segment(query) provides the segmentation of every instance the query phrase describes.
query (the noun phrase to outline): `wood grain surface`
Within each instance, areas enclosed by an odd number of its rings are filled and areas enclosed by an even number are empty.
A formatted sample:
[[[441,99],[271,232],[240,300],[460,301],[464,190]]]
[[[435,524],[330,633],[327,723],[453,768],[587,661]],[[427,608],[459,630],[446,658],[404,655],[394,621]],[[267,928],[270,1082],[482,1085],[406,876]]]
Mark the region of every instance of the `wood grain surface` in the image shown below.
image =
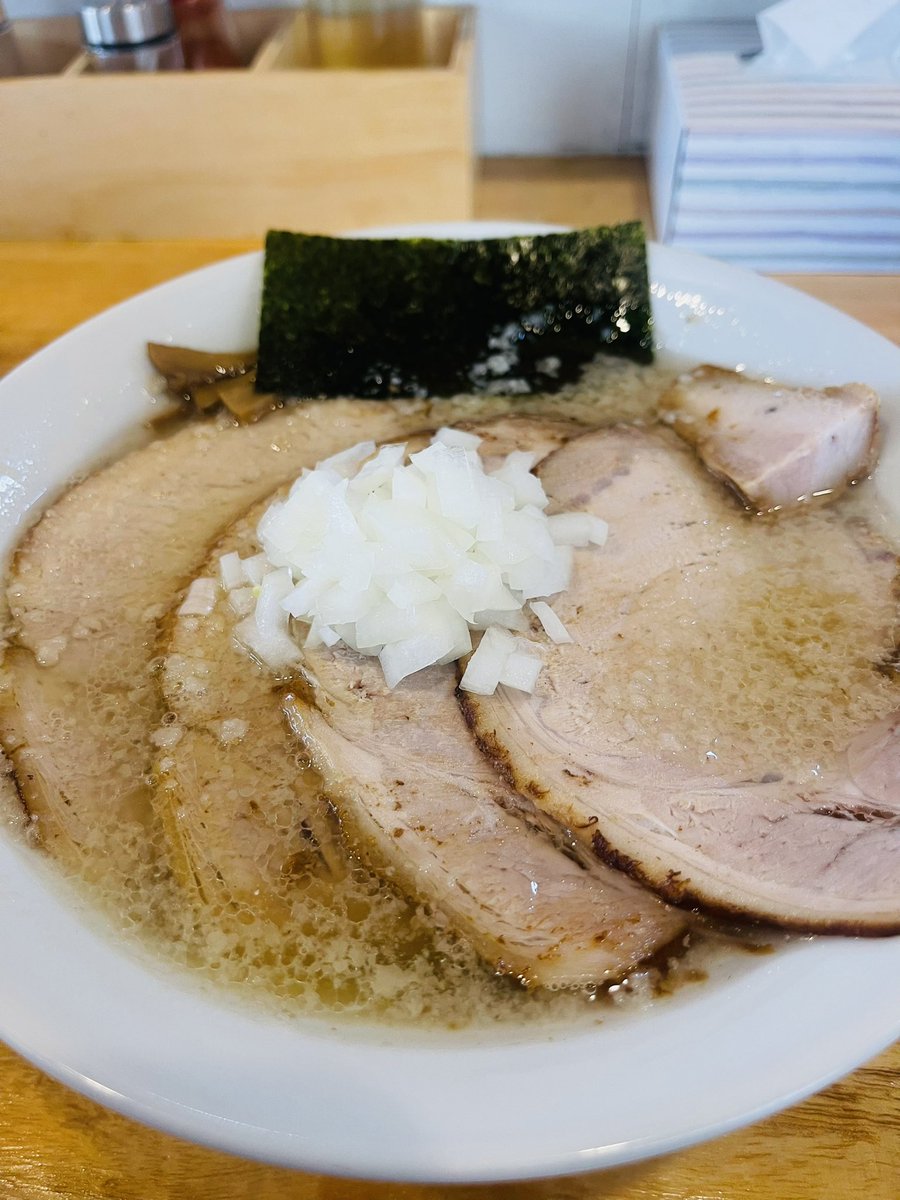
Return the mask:
[[[472,186],[471,116],[473,24],[467,11],[446,6],[426,10],[422,32],[429,65],[416,69],[329,71],[304,69],[309,56],[304,16],[267,11],[234,14],[240,50],[260,49],[247,71],[85,72],[88,60],[78,56],[61,75],[31,75],[4,80],[0,92],[4,184],[0,190],[0,236],[7,238],[140,238],[239,237],[262,227],[328,229],[331,221],[354,225],[464,218],[470,210]]]
[[[432,1200],[440,1197],[554,1200],[896,1200],[900,1195],[900,1044],[839,1083],[790,1110],[717,1141],[630,1168],[538,1183],[446,1188],[364,1183],[310,1176],[246,1161],[194,1146],[133,1124],[55,1083],[7,1049],[0,1047],[0,1200]],[[0,375],[76,323],[149,286],[205,264],[256,247],[256,242],[192,242],[172,243],[0,243]],[[554,161],[514,160],[484,164],[477,189],[476,214],[480,217],[586,224],[648,215],[643,172],[635,161],[594,159]],[[802,277],[788,281],[900,342],[900,282],[896,277]]]

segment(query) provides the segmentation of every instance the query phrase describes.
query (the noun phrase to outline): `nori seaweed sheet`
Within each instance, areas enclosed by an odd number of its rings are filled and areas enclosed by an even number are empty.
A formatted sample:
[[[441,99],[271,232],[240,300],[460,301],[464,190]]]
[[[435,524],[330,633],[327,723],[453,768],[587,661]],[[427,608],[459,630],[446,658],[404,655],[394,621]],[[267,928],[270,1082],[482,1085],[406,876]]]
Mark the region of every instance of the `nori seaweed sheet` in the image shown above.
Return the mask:
[[[600,350],[644,362],[652,361],[651,314],[644,231],[639,222],[567,233],[473,241],[419,239],[355,240],[273,231],[267,235],[259,346],[257,389],[302,397],[345,395],[367,398],[443,396],[473,391],[500,393],[552,392],[576,378]]]

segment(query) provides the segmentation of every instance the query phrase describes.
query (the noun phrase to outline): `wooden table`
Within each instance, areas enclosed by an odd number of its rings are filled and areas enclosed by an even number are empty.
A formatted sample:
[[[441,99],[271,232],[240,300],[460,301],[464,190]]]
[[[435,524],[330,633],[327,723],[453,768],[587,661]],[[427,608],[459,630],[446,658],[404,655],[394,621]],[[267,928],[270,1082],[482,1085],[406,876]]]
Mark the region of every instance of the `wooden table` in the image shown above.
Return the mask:
[[[899,1044],[840,1083],[791,1110],[719,1141],[637,1166],[581,1177],[522,1185],[450,1188],[370,1184],[326,1179],[251,1163],[190,1145],[136,1125],[63,1088],[0,1046],[0,1200],[351,1200],[434,1200],[437,1196],[593,1200],[896,1200],[900,1194],[900,1048]],[[193,242],[140,244],[0,243],[0,375],[76,323],[122,299],[177,274],[251,248],[258,243]],[[496,161],[483,166],[477,192],[476,216],[584,224],[648,216],[643,170],[632,160]],[[900,342],[900,282],[897,278],[803,276],[788,281]]]

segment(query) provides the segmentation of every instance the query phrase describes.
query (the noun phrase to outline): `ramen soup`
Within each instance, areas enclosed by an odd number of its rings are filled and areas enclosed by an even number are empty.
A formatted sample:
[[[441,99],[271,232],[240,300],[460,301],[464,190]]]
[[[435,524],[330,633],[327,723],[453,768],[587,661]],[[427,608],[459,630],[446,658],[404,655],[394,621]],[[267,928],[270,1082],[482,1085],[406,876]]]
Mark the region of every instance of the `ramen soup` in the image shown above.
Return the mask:
[[[214,578],[226,554],[250,563],[259,552],[255,528],[270,499],[313,463],[366,438],[394,444],[439,426],[485,422],[508,414],[579,424],[571,432],[617,424],[655,429],[659,394],[672,383],[672,370],[604,360],[589,369],[581,383],[549,397],[465,397],[439,402],[327,402],[279,410],[241,429],[222,418],[186,423],[76,481],[26,532],[9,570],[9,632],[3,667],[3,737],[16,789],[9,788],[9,821],[129,935],[192,972],[292,1013],[453,1027],[541,1020],[593,1020],[630,995],[637,1002],[704,976],[714,958],[773,943],[782,934],[725,928],[691,912],[673,917],[672,935],[647,961],[608,978],[566,987],[527,986],[483,959],[432,895],[407,895],[407,877],[384,862],[324,777],[301,716],[316,704],[302,675],[269,670],[233,635],[258,593],[251,579],[214,590],[198,603],[194,580]],[[678,596],[662,611],[647,602],[640,643],[621,641],[598,664],[607,712],[646,756],[688,774],[713,761],[730,777],[759,779],[776,770],[810,782],[825,775],[854,735],[894,710],[893,555],[884,547],[880,582],[873,590],[837,574],[829,549],[850,530],[884,530],[869,489],[862,485],[829,506],[809,506],[781,519],[750,516],[722,489],[736,539],[761,520],[770,530],[763,568],[731,575],[728,602],[709,609]],[[572,842],[559,859],[577,871],[584,851]],[[299,728],[284,719],[291,702],[300,707]]]

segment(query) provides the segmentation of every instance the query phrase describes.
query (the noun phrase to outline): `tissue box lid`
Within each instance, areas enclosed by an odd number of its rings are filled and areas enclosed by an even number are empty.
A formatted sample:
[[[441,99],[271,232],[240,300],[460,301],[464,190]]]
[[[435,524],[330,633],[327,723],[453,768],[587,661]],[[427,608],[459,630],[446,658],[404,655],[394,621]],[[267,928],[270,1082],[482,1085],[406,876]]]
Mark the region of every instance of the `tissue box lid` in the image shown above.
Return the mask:
[[[660,33],[660,54],[679,109],[682,126],[690,135],[781,138],[846,135],[849,141],[863,133],[890,140],[896,155],[896,139],[900,132],[900,82],[863,82],[855,80],[768,79],[746,72],[745,62],[762,49],[756,22],[720,22],[705,24],[687,23],[663,27]]]
[[[676,245],[761,270],[900,272],[900,82],[769,80],[746,70],[744,60],[762,48],[755,21],[668,25],[660,31],[656,79],[657,89],[649,158],[650,190],[657,237]]]

